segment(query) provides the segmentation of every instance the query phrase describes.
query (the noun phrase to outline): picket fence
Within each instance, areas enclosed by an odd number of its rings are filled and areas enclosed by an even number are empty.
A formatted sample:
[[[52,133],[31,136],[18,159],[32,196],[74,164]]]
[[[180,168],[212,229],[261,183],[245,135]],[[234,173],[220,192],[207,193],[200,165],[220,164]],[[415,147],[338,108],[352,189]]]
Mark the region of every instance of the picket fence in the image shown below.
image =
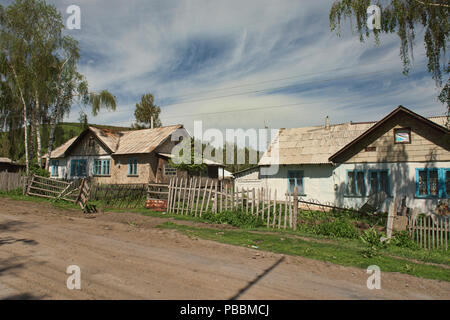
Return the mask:
[[[422,248],[429,249],[443,249],[448,250],[449,231],[449,217],[441,216],[434,216],[429,215],[425,216],[418,216],[410,219],[408,226],[411,238],[415,242]]]
[[[297,217],[298,205],[293,205],[298,203],[298,192],[296,187],[292,196],[286,192],[284,201],[277,200],[277,191],[272,192],[270,189],[243,188],[234,190],[221,183],[216,179],[207,179],[204,185],[200,179],[194,177],[192,178],[172,178],[169,183],[168,190],[168,212],[175,214],[201,216],[204,212],[220,213],[227,211],[240,211],[246,214],[256,216],[269,227],[281,229],[291,228],[296,230],[297,226]]]

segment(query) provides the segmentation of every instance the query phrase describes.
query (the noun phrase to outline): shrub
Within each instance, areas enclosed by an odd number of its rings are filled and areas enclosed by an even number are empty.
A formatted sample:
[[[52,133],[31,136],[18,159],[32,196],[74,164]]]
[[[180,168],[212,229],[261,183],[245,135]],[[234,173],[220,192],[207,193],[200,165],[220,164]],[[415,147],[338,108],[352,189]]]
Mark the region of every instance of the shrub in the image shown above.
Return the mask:
[[[412,240],[410,234],[406,231],[400,231],[402,232],[397,232],[391,240],[390,243],[395,246],[404,248],[417,249],[418,245]]]
[[[343,238],[357,238],[358,232],[356,228],[348,219],[341,218],[336,220],[324,222],[317,225],[313,228],[314,233],[320,235]]]
[[[388,245],[385,241],[381,241],[381,236],[382,238],[383,234],[378,232],[375,228],[371,227],[369,230],[365,230],[361,236],[360,235],[360,239],[366,246],[365,250],[362,253],[364,257],[369,258],[376,256],[379,254],[379,250],[384,248]]]
[[[202,219],[214,223],[223,224],[227,224],[238,227],[245,228],[254,228],[263,226],[262,221],[255,216],[241,211],[234,212],[232,211],[223,211],[225,212],[214,214],[216,213],[207,212],[202,215]]]

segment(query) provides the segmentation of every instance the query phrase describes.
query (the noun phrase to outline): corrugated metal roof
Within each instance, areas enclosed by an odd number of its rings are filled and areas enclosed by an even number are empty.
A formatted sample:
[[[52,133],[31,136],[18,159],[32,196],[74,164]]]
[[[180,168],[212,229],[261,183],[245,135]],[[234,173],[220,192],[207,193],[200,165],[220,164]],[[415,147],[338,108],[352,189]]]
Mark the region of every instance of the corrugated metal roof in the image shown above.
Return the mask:
[[[377,122],[368,122],[354,123],[350,122],[336,125],[330,125],[329,130],[324,125],[317,126],[298,128],[280,129],[273,141],[260,160],[259,165],[284,164],[325,164],[330,163],[329,158],[333,155],[373,126]],[[447,116],[435,116],[428,119],[444,127],[447,120]],[[273,158],[278,150],[279,159]]]
[[[51,154],[51,158],[60,158],[64,157],[64,154],[68,147],[75,141],[77,137],[73,137],[58,147],[53,150]],[[45,158],[49,157],[48,156],[48,153],[43,156]]]

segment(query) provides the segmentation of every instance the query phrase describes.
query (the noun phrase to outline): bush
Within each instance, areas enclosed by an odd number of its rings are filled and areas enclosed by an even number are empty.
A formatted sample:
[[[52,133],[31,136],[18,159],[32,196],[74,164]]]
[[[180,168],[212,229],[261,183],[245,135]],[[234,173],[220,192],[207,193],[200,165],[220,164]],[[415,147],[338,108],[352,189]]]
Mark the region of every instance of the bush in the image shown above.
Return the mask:
[[[44,177],[50,177],[50,172],[48,170],[41,168],[36,164],[31,164],[30,167],[30,172],[34,173],[36,175]]]
[[[358,232],[356,228],[348,219],[341,218],[336,220],[324,222],[317,225],[313,228],[314,233],[321,235],[333,237],[344,238],[358,238]]]
[[[412,240],[410,234],[406,231],[400,231],[402,232],[397,232],[391,240],[390,243],[398,247],[413,249],[417,249],[418,245]]]
[[[362,253],[364,257],[369,258],[379,255],[379,251],[387,246],[387,244],[385,241],[381,241],[383,234],[378,232],[375,228],[370,228],[369,230],[365,230],[361,236],[360,235],[360,239],[366,246],[366,248]]]
[[[262,221],[255,216],[246,213],[241,211],[236,212],[230,211],[223,211],[225,212],[215,214],[210,212],[207,212],[202,215],[202,219],[213,223],[224,224],[228,224],[236,227],[247,228],[254,228],[263,226]]]

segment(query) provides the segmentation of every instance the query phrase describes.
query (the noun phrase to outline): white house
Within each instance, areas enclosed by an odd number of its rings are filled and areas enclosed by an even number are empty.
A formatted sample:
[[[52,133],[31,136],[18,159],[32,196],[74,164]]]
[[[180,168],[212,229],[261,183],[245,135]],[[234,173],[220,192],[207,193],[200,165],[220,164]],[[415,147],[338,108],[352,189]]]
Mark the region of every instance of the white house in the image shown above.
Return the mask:
[[[417,207],[424,212],[434,209],[439,201],[447,201],[450,197],[450,132],[445,126],[448,117],[434,117],[427,119],[406,108],[400,106],[378,122],[348,123],[329,125],[328,120],[324,126],[285,129],[281,129],[259,162],[259,170],[252,169],[236,175],[235,184],[236,188],[257,187],[276,189],[279,199],[283,200],[286,192],[292,192],[297,185],[302,198],[340,206],[359,208],[370,200],[379,199],[379,209],[385,212],[395,196],[405,200],[408,207]],[[274,174],[266,174],[268,165],[278,165],[278,172]]]

